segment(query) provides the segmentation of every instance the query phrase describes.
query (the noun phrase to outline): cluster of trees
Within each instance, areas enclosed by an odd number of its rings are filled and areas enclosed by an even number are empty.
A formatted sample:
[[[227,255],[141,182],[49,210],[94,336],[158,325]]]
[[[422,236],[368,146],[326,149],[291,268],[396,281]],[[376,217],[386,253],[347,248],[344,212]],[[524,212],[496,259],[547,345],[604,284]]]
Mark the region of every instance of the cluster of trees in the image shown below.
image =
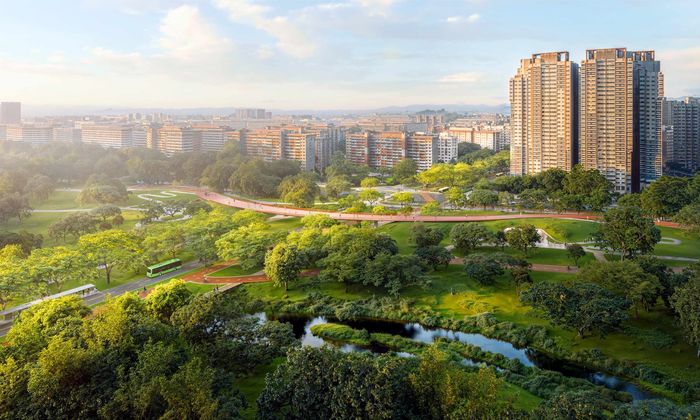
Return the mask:
[[[675,311],[688,337],[690,343],[700,347],[700,305],[700,265],[689,268],[680,273],[674,272],[654,256],[642,255],[635,258],[621,261],[593,262],[583,268],[572,283],[567,285],[547,282],[536,283],[522,294],[521,301],[541,310],[552,323],[573,329],[583,338],[587,332],[595,332],[603,336],[619,328],[624,321],[628,319],[630,310],[638,317],[640,311],[653,311],[661,300],[667,310]]]
[[[429,347],[419,359],[384,355],[376,357],[362,353],[344,353],[327,347],[319,349],[305,347],[289,351],[285,364],[278,367],[276,371],[267,377],[265,387],[257,402],[259,419],[297,418],[360,418],[383,419],[410,418],[436,419],[497,418],[511,418],[515,412],[510,401],[504,399],[498,394],[503,388],[503,382],[491,369],[483,368],[473,372],[468,372],[435,347]]]
[[[445,235],[442,229],[430,226],[427,226],[422,223],[414,223],[411,232],[411,238],[416,247],[414,254],[421,261],[425,267],[433,270],[437,270],[441,266],[447,267],[452,259],[452,253],[444,247],[440,245]]]
[[[262,323],[246,315],[240,302],[221,295],[193,296],[183,282],[172,282],[155,288],[145,300],[133,293],[110,300],[94,312],[77,297],[69,297],[48,301],[24,311],[6,336],[6,345],[0,347],[0,381],[4,389],[0,393],[0,413],[6,418],[238,418],[248,403],[238,389],[237,378],[250,373],[255,366],[267,363],[298,344],[289,325],[271,321]]]
[[[56,186],[52,179],[45,175],[41,174],[29,175],[30,173],[24,169],[10,170],[0,170],[0,223],[4,223],[11,219],[16,218],[20,223],[25,218],[31,215],[30,199],[45,200],[54,190]]]
[[[495,176],[497,174],[507,172],[509,167],[509,152],[505,151],[487,157],[483,159],[473,159],[469,164],[465,161],[461,161],[454,164],[445,163],[433,165],[431,168],[416,175],[417,182],[426,187],[459,187],[463,189],[467,189],[477,184],[480,180]]]
[[[596,170],[586,170],[576,165],[570,173],[559,169],[550,169],[535,175],[512,176],[508,175],[453,180],[448,176],[449,170],[441,169],[446,175],[428,183],[430,185],[451,187],[446,193],[446,201],[454,207],[472,206],[485,208],[499,206],[511,208],[516,207],[523,209],[542,210],[547,209],[559,211],[571,210],[576,211],[590,210],[601,211],[612,203],[614,196],[612,192],[612,184],[608,181]],[[459,168],[454,164],[455,171]]]

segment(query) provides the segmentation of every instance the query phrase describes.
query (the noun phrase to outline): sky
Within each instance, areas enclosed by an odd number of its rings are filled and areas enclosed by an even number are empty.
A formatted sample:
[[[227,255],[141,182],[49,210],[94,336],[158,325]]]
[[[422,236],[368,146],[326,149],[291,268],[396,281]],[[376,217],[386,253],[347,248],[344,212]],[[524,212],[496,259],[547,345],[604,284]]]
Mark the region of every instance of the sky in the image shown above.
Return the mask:
[[[508,79],[515,73],[520,60],[540,51],[570,51],[572,60],[580,62],[586,49],[614,47],[656,51],[665,75],[666,96],[700,95],[700,1],[590,0],[286,0],[0,0],[0,101],[17,100],[29,105],[187,108],[208,107],[258,107],[272,109],[366,109],[417,104],[475,104],[498,105],[508,103]]]

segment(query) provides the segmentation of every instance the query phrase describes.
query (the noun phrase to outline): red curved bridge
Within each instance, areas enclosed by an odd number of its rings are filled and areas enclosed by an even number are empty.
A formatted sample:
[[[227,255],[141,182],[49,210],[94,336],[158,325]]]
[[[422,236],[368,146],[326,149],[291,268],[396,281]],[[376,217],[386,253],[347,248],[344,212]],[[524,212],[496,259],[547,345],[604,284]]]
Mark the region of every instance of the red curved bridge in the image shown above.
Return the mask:
[[[193,193],[202,199],[237,208],[253,210],[258,212],[279,215],[301,217],[313,214],[323,214],[337,220],[391,222],[470,222],[536,218],[567,219],[594,221],[599,219],[600,215],[588,213],[522,213],[483,215],[439,216],[415,215],[382,215],[366,213],[346,213],[313,209],[307,209],[276,205],[235,198],[193,187],[178,187],[177,189]],[[661,221],[655,223],[660,226],[678,227],[677,223]]]

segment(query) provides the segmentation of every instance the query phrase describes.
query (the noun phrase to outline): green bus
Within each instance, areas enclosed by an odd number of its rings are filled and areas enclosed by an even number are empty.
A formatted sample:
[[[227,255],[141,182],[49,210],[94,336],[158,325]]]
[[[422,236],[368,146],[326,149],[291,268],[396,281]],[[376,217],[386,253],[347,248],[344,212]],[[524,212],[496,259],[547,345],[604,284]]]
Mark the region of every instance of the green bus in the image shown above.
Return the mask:
[[[180,259],[175,258],[147,267],[147,277],[152,278],[157,277],[162,275],[179,269],[182,267],[182,263]]]

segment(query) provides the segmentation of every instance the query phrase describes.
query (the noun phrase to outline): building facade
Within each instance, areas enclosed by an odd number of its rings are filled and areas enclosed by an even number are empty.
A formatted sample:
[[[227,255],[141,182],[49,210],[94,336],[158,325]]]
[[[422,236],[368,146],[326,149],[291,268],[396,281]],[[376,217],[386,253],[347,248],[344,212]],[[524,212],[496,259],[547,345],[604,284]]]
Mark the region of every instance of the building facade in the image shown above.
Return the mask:
[[[437,162],[448,163],[458,158],[458,144],[459,142],[457,138],[450,135],[449,132],[441,132],[438,137],[437,142]]]
[[[538,54],[533,54],[531,58],[521,60],[521,64],[516,74],[510,81],[509,92],[511,108],[510,133],[511,175],[534,174],[554,167],[569,171],[576,162],[576,144],[578,133],[578,66],[569,59],[569,52],[549,52]],[[484,133],[480,142],[496,142],[488,134]],[[502,135],[504,144],[507,136],[504,129]]]
[[[438,136],[433,134],[411,133],[406,138],[406,149],[405,156],[415,162],[420,172],[428,169],[438,160]]]
[[[688,172],[695,172],[700,171],[700,98],[687,97],[682,100],[664,100],[663,109],[664,140],[663,144],[665,153],[665,163],[675,163]]]
[[[158,149],[166,155],[171,156],[175,154],[200,150],[201,146],[201,133],[190,127],[168,126],[164,126],[157,129],[157,139]]]
[[[663,79],[659,62],[655,60],[653,51],[628,51],[624,48],[588,50],[581,65],[580,78],[580,163],[587,169],[598,169],[614,186],[615,193],[636,192],[662,174],[662,120],[661,99],[663,95]]]

